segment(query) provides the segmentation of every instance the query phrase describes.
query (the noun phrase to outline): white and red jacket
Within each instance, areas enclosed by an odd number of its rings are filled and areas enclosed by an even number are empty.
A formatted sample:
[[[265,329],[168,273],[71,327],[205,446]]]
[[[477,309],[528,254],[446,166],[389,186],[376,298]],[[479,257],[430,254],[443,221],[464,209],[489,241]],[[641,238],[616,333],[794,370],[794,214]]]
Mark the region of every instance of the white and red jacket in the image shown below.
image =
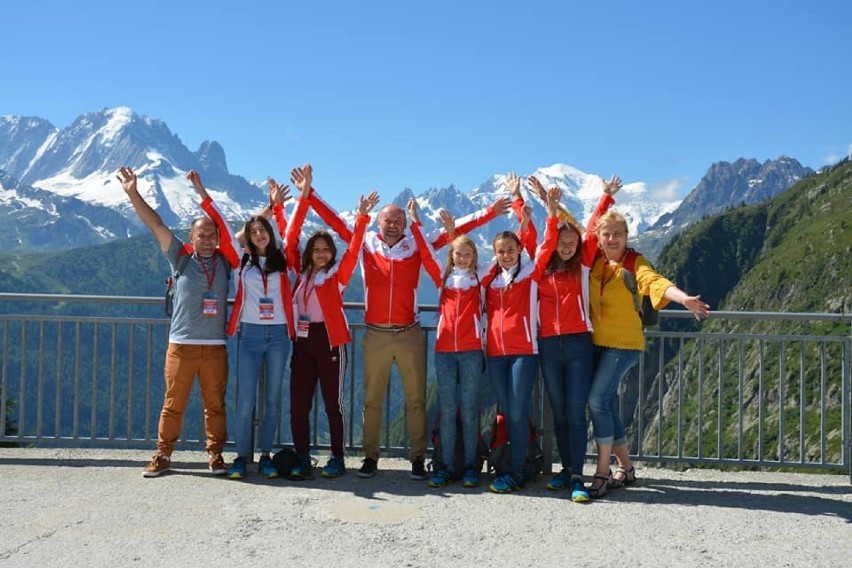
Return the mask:
[[[205,212],[209,215],[216,225],[220,235],[228,234],[231,241],[221,248],[225,257],[238,274],[237,286],[233,308],[227,326],[227,333],[230,337],[235,333],[243,306],[244,298],[243,273],[248,266],[248,263],[240,269],[242,255],[236,251],[243,250],[230,227],[225,221],[221,212],[209,196],[201,205]],[[281,301],[287,321],[289,335],[291,339],[295,337],[295,321],[292,307],[293,303],[289,276],[286,271],[279,271],[280,281]],[[283,236],[282,253],[287,254],[287,242],[298,243],[298,232],[291,230]],[[276,204],[273,210],[278,209],[278,215],[282,215],[282,204]],[[296,270],[288,263],[288,269]],[[220,242],[226,241],[220,237]],[[250,238],[247,234],[245,238]]]
[[[407,234],[392,247],[385,243],[378,232],[367,230],[360,253],[361,267],[365,291],[365,323],[373,325],[408,326],[418,321],[417,298],[417,289],[422,261],[417,244],[413,237]],[[346,241],[351,240],[353,231],[334,209],[320,198],[314,191],[310,193],[310,204],[321,218]],[[490,206],[459,220],[455,231],[460,234],[467,232],[495,218],[494,209]],[[447,233],[440,231],[427,236],[426,240],[436,249],[448,243]]]
[[[294,293],[294,299],[300,294],[315,293],[322,312],[331,348],[351,342],[352,338],[345,313],[342,295],[357,265],[359,250],[362,246],[366,228],[370,221],[370,216],[358,214],[356,220],[354,230],[348,243],[348,247],[339,261],[326,271],[319,271],[312,276],[308,273],[302,273],[297,281]],[[291,230],[299,232],[306,216],[309,204],[309,200],[299,198],[290,221]],[[298,319],[298,303],[294,301],[293,308],[294,313]]]
[[[589,307],[589,272],[597,253],[597,238],[589,228],[593,229],[601,215],[615,202],[611,196],[603,194],[594,211],[581,245],[581,258],[579,274],[573,274],[567,271],[545,272],[539,282],[539,311],[538,316],[540,337],[549,337],[558,335],[591,332],[592,328]],[[534,233],[535,229],[531,227],[529,232]]]
[[[555,248],[558,236],[558,217],[548,217],[546,227],[544,240],[536,250],[534,260],[505,270],[496,261],[481,281],[485,291],[485,309],[488,321],[487,330],[487,355],[492,356],[537,354],[538,283]]]

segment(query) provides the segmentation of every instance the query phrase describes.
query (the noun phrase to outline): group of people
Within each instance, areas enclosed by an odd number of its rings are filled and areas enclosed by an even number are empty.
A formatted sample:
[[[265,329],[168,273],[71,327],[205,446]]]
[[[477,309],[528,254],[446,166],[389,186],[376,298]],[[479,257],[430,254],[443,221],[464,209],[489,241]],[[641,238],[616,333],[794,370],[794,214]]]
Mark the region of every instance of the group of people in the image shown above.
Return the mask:
[[[648,296],[657,310],[675,300],[699,318],[709,315],[709,307],[657,273],[642,255],[634,256],[630,274],[626,274],[627,224],[623,215],[609,210],[622,183],[616,176],[603,183],[604,192],[584,232],[562,205],[559,188],[545,189],[535,177],[528,178],[532,192],[546,204],[547,218],[541,241],[521,192],[521,179],[513,173],[505,178],[511,198],[498,197],[492,205],[458,220],[441,210],[439,230],[424,235],[415,200],[409,200],[406,211],[394,204],[384,206],[377,215],[378,232],[366,230],[380,197],[374,192],[359,199],[354,227],[323,200],[314,187],[310,164],[291,171],[291,181],[299,192],[289,220],[283,214],[289,188],[269,179],[269,205],[234,234],[194,170],[187,174],[207,215],[193,221],[187,243],[179,240],[138,193],[136,173],[126,166],[117,175],[138,216],[151,229],[174,271],[174,303],[165,368],[165,398],[159,422],[157,452],[142,474],[153,478],[167,471],[192,385],[198,375],[204,409],[209,467],[213,473],[241,480],[254,456],[252,430],[261,366],[265,369],[258,472],[269,479],[280,475],[270,455],[278,423],[285,368],[290,357],[290,418],[296,461],[288,475],[293,480],[311,477],[310,412],[316,387],[319,382],[329,426],[331,454],[320,475],[331,478],[346,474],[342,396],[348,344],[353,340],[343,308],[343,293],[360,259],[364,285],[364,352],[363,461],[357,475],[368,479],[378,471],[383,406],[393,363],[401,376],[410,446],[411,478],[441,488],[459,477],[466,488],[478,486],[480,473],[476,466],[480,385],[487,375],[508,428],[511,467],[488,486],[495,493],[509,493],[523,488],[533,382],[539,368],[551,404],[562,470],[547,483],[549,490],[569,489],[572,501],[583,502],[636,480],[618,410],[618,384],[644,351],[644,336],[633,293],[624,282],[632,276],[641,295]],[[431,476],[427,476],[426,346],[418,315],[417,290],[422,267],[440,292],[434,359],[441,416],[442,453]],[[222,455],[226,437],[227,336],[238,334],[238,383],[235,426],[236,456],[228,468]],[[493,238],[493,261],[480,264],[477,246],[467,233],[512,209],[518,221],[518,231],[502,231]],[[348,246],[338,261],[334,238],[326,231],[315,232],[300,248],[301,229],[310,207]],[[587,442],[587,406],[599,455],[590,486],[584,484],[583,467]],[[463,437],[464,471],[454,471],[455,435]],[[225,314],[231,273],[237,282],[231,318]],[[435,250],[448,245],[447,262],[442,262]],[[610,471],[611,453],[618,463],[614,474]]]

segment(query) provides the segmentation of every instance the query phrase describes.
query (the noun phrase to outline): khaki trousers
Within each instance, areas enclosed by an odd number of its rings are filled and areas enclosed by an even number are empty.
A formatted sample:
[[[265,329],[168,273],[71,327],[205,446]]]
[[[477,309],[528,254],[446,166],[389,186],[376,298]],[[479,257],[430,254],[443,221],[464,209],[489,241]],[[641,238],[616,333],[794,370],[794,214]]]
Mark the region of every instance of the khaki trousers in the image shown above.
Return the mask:
[[[158,453],[170,457],[180,433],[184,411],[187,405],[195,377],[198,376],[205,417],[205,426],[207,438],[206,450],[210,453],[221,453],[227,438],[226,424],[225,397],[228,374],[228,353],[225,345],[191,345],[170,343],[166,355],[164,374],[165,384],[165,395],[158,428]]]
[[[403,332],[391,333],[366,329],[362,339],[365,397],[363,413],[363,444],[365,456],[378,460],[382,425],[383,406],[390,377],[391,365],[395,361],[401,376],[410,444],[410,459],[414,460],[425,457],[427,442],[425,335],[418,324]]]

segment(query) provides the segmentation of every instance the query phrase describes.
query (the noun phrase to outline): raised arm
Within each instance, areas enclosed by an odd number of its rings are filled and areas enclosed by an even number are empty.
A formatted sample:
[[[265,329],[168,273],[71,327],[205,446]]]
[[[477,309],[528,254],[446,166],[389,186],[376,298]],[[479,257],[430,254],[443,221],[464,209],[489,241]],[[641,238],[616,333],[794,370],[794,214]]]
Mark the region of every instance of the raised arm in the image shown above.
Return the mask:
[[[298,187],[306,184],[309,189],[308,195],[310,205],[321,219],[325,223],[341,237],[344,241],[349,242],[352,238],[354,230],[328,203],[321,199],[317,192],[312,186],[312,169],[309,163],[301,169],[295,168],[291,174],[291,181]]]
[[[411,198],[407,205],[408,214],[411,221],[409,229],[417,245],[422,264],[427,274],[439,289],[442,284],[442,276],[443,268],[438,260],[434,249],[426,239],[422,233],[417,204],[415,199]]]
[[[544,273],[551,257],[556,248],[558,239],[559,229],[559,204],[562,193],[559,188],[554,187],[547,191],[546,198],[547,219],[544,239],[540,246],[536,249],[534,275],[536,280],[540,279]]]
[[[379,202],[379,196],[377,192],[373,191],[366,198],[361,194],[357,210],[357,216],[352,239],[349,241],[348,246],[337,266],[338,274],[338,281],[341,287],[346,286],[355,270],[366,230],[370,220],[369,214]]]
[[[230,227],[224,219],[223,215],[207,192],[201,181],[200,175],[194,170],[190,170],[187,176],[201,199],[201,207],[210,217],[216,225],[218,231],[219,245],[219,250],[233,268],[239,267],[240,257],[241,246],[237,241]]]
[[[147,203],[138,192],[137,183],[137,176],[129,166],[123,166],[119,170],[117,178],[125,192],[128,196],[135,211],[140,219],[149,229],[155,237],[163,252],[167,252],[173,237],[172,231],[163,222],[160,216]]]
[[[614,174],[609,181],[600,178],[603,185],[603,193],[587,225],[582,244],[582,257],[581,262],[586,266],[592,266],[595,257],[598,253],[598,239],[595,228],[601,216],[608,211],[611,206],[615,203],[614,196],[622,187],[621,179]]]

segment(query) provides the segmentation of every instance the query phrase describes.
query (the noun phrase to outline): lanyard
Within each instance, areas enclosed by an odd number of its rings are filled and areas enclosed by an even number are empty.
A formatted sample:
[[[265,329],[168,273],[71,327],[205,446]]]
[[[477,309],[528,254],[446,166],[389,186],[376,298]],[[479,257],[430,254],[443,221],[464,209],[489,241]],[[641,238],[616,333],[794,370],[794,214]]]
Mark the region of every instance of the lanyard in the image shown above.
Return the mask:
[[[212,268],[212,274],[208,271],[206,263],[202,257],[198,256],[198,258],[204,272],[208,285],[208,290],[212,290],[212,289],[216,274],[216,267],[217,261],[215,253],[212,258],[211,264]]]
[[[261,275],[263,286],[263,294],[265,297],[268,296],[268,274],[263,266],[263,268],[258,266],[258,269]]]
[[[309,296],[313,292],[315,285],[315,274],[312,268],[305,282],[303,289],[303,303],[306,309],[307,308]]]

